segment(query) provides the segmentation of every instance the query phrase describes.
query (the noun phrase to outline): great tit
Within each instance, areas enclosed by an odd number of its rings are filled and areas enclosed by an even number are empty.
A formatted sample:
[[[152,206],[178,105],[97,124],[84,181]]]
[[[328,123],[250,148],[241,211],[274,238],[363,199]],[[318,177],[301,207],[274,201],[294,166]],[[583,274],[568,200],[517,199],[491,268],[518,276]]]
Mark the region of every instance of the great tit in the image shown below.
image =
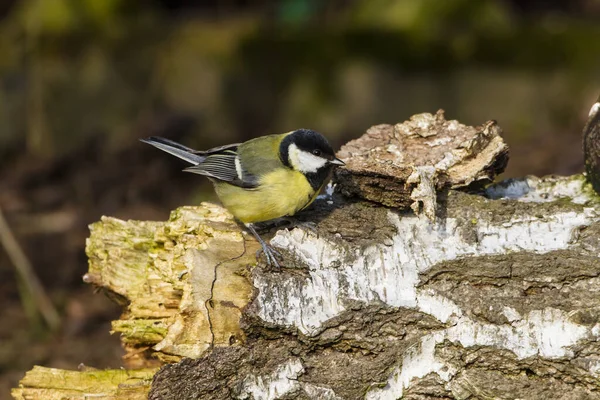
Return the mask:
[[[288,133],[263,136],[241,143],[232,144],[214,148],[204,151],[197,151],[167,139],[158,136],[140,140],[188,162],[193,165],[183,170],[206,176],[212,181],[217,195],[225,208],[247,227],[260,243],[268,263],[280,267],[275,257],[276,253],[257,233],[253,224],[287,216],[291,216],[310,205],[330,179],[333,168],[345,163],[336,158],[333,150],[327,141],[320,133],[306,129],[300,129]]]

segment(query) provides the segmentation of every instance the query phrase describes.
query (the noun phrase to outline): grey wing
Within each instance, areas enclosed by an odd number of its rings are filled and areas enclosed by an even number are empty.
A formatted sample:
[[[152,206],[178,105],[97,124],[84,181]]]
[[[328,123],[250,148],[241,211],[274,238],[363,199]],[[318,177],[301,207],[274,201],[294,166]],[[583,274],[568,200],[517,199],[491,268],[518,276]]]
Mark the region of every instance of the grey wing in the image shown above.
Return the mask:
[[[229,150],[233,151],[237,153],[237,150],[238,146],[242,143],[233,143],[235,144],[230,144],[216,147],[206,150],[202,151],[196,150],[193,151],[194,154],[203,155],[208,155],[221,153],[226,151]]]
[[[191,172],[229,183],[233,185],[248,189],[256,188],[258,185],[258,181],[257,177],[247,172],[242,166],[239,160],[237,150],[237,144],[220,147],[197,153],[206,157],[203,161],[196,165],[185,169],[184,171]]]
[[[159,137],[148,137],[150,138],[141,139],[139,140],[143,142],[151,145],[159,149],[195,165],[203,161],[205,157],[202,155],[198,154],[192,149],[182,145],[178,143],[165,138]]]

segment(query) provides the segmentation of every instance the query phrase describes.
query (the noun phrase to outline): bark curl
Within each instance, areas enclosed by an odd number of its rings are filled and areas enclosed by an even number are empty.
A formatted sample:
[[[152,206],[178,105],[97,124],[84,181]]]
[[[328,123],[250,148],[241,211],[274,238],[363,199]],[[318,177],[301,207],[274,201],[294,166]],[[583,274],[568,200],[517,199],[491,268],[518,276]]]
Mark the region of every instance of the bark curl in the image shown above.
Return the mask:
[[[129,368],[159,367],[150,386],[146,375],[138,382],[141,394],[153,399],[443,399],[537,398],[558,399],[600,399],[600,200],[584,176],[511,179],[483,189],[480,183],[492,180],[505,166],[508,152],[494,121],[475,128],[448,121],[440,113],[419,115],[402,124],[373,126],[365,136],[345,146],[339,155],[347,161],[347,167],[338,171],[335,189],[328,190],[298,220],[314,222],[314,230],[301,226],[271,230],[271,245],[284,255],[281,269],[270,268],[254,259],[258,244],[245,234],[224,209],[211,204],[179,208],[167,222],[128,221],[106,218],[92,226],[87,248],[91,266],[85,280],[105,290],[126,308],[121,320],[113,322],[113,331],[121,334]],[[12,395],[35,399],[39,384],[27,378]],[[85,391],[72,380],[69,396],[77,391],[103,398],[102,388]],[[105,398],[127,398],[118,391]],[[478,189],[471,193],[452,189]]]

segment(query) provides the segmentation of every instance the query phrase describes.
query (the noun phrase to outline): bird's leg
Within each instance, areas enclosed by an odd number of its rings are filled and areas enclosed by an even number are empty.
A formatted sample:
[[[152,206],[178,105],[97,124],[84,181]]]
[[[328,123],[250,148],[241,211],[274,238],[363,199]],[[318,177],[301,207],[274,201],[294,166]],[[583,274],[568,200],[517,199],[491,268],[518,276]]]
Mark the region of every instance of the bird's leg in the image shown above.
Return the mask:
[[[256,231],[252,224],[248,223],[244,224],[248,229],[254,236],[260,244],[262,248],[262,252],[263,252],[266,258],[268,264],[275,267],[280,268],[280,266],[276,258],[277,256],[281,257],[281,254],[275,250],[264,241]],[[258,255],[261,250],[257,251],[257,257]]]

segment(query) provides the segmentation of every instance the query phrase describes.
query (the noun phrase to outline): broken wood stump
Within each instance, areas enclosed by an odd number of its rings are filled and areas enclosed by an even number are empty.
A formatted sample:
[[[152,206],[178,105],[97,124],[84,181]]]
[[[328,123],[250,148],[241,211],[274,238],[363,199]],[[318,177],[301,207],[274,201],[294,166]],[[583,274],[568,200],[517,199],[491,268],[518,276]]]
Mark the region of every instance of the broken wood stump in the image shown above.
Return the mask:
[[[472,136],[447,128],[461,125],[438,114],[416,116],[400,127],[382,126],[344,147],[338,155],[347,161],[347,169],[338,171],[336,185],[298,218],[316,223],[315,230],[299,227],[272,230],[271,244],[285,256],[280,270],[256,262],[254,254],[259,247],[250,234],[245,236],[226,211],[212,204],[179,208],[167,222],[121,221],[107,217],[92,226],[87,248],[91,266],[85,280],[102,288],[126,308],[121,319],[113,323],[113,331],[120,333],[127,353],[124,362],[129,368],[160,367],[151,382],[140,383],[150,399],[418,399],[431,398],[476,399],[503,398],[600,399],[600,263],[600,231],[599,198],[583,176],[514,179],[483,188],[506,164],[507,149],[494,122],[467,129]],[[36,380],[26,378],[12,394],[17,398],[35,398]],[[427,159],[424,155],[434,139],[443,146]],[[412,130],[425,130],[406,139],[395,134]],[[121,395],[108,396],[98,389],[94,398],[128,398]]]

